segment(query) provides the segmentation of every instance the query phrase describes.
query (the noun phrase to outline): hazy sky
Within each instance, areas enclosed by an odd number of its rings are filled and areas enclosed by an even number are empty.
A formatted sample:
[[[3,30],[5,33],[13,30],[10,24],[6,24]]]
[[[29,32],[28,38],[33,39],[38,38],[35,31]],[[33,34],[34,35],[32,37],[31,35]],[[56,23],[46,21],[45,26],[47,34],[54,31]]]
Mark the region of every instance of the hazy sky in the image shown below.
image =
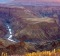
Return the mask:
[[[28,3],[35,2],[33,3],[40,2],[60,2],[60,0],[0,0],[0,3],[9,3],[13,1],[17,1],[24,2],[30,2]]]
[[[0,3],[7,3],[13,1],[11,0],[0,0]]]
[[[22,1],[27,2],[60,2],[60,0],[14,0],[17,1],[21,1],[24,2]]]

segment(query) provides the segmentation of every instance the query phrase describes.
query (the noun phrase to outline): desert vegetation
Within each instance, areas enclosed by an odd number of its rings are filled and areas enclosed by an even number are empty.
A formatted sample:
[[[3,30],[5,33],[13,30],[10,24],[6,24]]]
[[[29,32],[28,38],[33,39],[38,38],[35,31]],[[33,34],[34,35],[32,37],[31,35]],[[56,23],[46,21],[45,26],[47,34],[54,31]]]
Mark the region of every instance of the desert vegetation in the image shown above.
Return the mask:
[[[25,56],[60,56],[60,49],[55,50],[55,49],[51,51],[44,51],[40,52],[40,51],[29,53],[25,54]]]

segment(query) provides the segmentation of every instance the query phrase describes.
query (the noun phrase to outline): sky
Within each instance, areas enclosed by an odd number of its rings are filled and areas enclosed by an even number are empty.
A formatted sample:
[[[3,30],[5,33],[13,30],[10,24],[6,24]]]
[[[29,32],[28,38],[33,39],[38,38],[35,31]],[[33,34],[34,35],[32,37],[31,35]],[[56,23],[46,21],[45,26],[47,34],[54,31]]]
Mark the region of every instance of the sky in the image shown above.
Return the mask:
[[[0,0],[0,3],[8,3],[12,1],[13,0],[9,1],[11,0]]]
[[[27,2],[60,2],[60,0],[14,0],[16,1]]]
[[[31,2],[35,3],[46,2],[60,2],[60,0],[0,0],[0,3],[9,3],[13,2],[14,3],[13,1],[19,2],[18,1],[22,2],[33,3]]]

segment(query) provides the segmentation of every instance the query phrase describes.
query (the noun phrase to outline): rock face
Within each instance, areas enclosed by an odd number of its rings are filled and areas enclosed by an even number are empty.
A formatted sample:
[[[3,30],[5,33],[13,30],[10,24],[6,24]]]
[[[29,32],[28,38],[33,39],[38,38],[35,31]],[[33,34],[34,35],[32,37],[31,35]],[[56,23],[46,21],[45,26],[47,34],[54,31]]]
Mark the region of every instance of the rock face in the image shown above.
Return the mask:
[[[5,27],[4,26],[3,22],[0,20],[0,38],[4,37],[7,33],[7,31]]]
[[[25,34],[29,36],[28,38],[36,38],[40,40],[46,39],[46,40],[49,40],[49,39],[55,39],[56,38],[57,39],[57,36],[59,33],[58,31],[59,31],[59,27],[57,24],[54,20],[51,20],[51,18],[50,18],[51,21],[53,21],[53,22],[49,22],[49,21],[47,21],[47,19],[44,19],[46,22],[42,21],[43,19],[39,18],[39,20],[37,21],[37,24],[36,21],[33,20],[35,18],[32,18],[33,21],[25,20],[31,23],[28,23],[28,25],[24,29],[20,31],[20,33],[21,35],[25,35]],[[41,20],[39,21],[39,20]],[[49,18],[48,18],[49,19]],[[41,21],[41,22],[40,22]],[[33,23],[32,23],[33,22]],[[49,22],[49,23],[48,22]],[[58,33],[58,34],[57,34]],[[39,38],[40,38],[40,39]]]

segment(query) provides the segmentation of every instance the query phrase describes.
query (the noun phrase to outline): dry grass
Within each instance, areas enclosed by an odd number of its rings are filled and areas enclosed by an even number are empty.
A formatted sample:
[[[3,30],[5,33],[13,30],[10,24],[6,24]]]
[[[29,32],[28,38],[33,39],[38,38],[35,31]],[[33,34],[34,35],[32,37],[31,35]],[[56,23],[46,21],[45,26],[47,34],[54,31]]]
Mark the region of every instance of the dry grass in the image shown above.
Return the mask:
[[[28,53],[24,55],[27,56],[60,56],[60,49],[56,50],[55,49],[51,51],[45,51],[39,52],[39,51],[31,53]]]

